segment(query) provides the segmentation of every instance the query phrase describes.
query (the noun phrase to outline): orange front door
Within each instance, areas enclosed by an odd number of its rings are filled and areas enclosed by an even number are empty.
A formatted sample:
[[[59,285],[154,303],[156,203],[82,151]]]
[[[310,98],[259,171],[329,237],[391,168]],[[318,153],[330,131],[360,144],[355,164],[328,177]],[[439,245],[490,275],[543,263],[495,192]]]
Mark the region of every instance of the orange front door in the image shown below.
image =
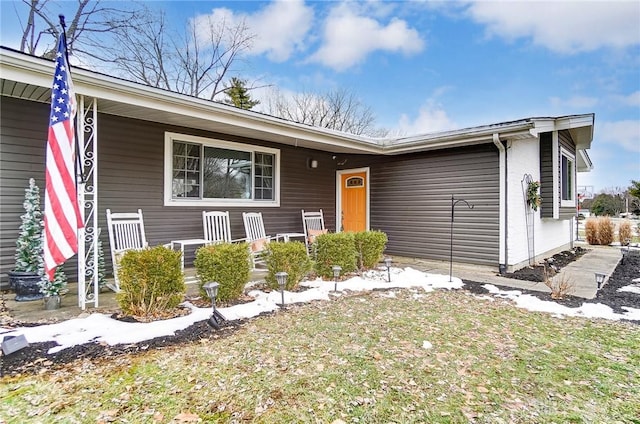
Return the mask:
[[[342,231],[366,231],[367,204],[366,203],[366,172],[356,172],[341,175],[341,211]]]

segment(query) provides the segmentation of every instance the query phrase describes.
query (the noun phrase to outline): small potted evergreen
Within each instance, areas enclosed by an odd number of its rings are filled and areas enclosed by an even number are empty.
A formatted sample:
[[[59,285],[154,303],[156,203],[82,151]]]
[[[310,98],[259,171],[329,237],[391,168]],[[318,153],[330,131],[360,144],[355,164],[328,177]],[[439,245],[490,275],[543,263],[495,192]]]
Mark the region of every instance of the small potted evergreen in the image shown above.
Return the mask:
[[[10,285],[16,292],[16,301],[27,301],[38,300],[43,298],[40,288],[40,282],[44,278],[43,245],[43,218],[40,206],[40,193],[33,177],[29,181],[29,186],[25,191],[25,198],[23,205],[25,212],[21,217],[20,233],[16,242],[15,269],[8,273]]]
[[[40,290],[44,297],[44,304],[46,310],[60,309],[61,299],[61,295],[66,292],[67,278],[63,270],[63,266],[61,265],[56,268],[53,281],[49,281],[44,277],[40,282]]]

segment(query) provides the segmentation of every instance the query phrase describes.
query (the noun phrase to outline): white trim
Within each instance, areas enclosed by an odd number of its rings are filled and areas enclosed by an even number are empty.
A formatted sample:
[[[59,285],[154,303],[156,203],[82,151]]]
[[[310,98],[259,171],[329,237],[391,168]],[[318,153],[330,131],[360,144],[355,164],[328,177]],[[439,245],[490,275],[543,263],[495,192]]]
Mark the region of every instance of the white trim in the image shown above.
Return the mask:
[[[505,158],[506,156],[506,149],[500,140],[498,132],[493,135],[493,141],[499,152],[499,264],[506,264],[507,258],[507,247],[508,249],[506,238],[507,218],[507,193],[505,189],[507,179]]]
[[[558,131],[552,131],[552,183],[553,203],[552,201],[553,209],[553,214],[552,219],[559,219],[560,197],[560,188],[559,183],[560,181],[559,176],[560,172],[559,170],[560,166],[559,157],[559,140]]]
[[[164,153],[164,176],[163,180],[164,202],[164,206],[225,207],[276,207],[280,207],[280,150],[261,146],[239,143],[172,132],[165,132]],[[180,141],[196,143],[208,146],[235,150],[273,154],[275,157],[274,188],[274,200],[234,199],[176,199],[172,198],[172,179],[173,163],[172,146],[174,141]],[[252,172],[252,190],[254,189],[253,184],[253,169]]]
[[[559,172],[560,176],[559,177],[560,187],[559,191],[560,197],[560,203],[561,207],[575,208],[576,206],[576,159],[575,155],[571,154],[568,150],[561,146],[560,147],[560,155],[559,157],[560,161],[559,165],[560,170]],[[562,167],[562,156],[565,156],[572,164],[572,168],[571,170],[572,176],[571,199],[567,200],[562,198],[562,192],[563,180],[564,176],[561,171]]]
[[[370,167],[364,167],[362,168],[348,169],[336,171],[336,232],[341,232],[341,226],[342,204],[341,206],[342,189],[341,178],[343,174],[359,173],[364,172],[366,181],[365,187],[366,197],[366,231],[370,229]]]

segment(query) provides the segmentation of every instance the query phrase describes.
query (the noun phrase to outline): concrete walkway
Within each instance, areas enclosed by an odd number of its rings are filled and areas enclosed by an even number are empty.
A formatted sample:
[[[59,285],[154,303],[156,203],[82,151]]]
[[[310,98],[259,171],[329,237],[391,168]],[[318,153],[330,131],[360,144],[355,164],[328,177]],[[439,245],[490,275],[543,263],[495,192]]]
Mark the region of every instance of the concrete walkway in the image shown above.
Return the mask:
[[[569,294],[587,299],[591,299],[596,296],[597,288],[595,277],[595,272],[606,274],[608,278],[613,272],[622,258],[620,248],[613,246],[594,246],[579,243],[575,245],[591,250],[584,255],[561,270],[553,279],[565,279],[573,284],[573,291]],[[550,289],[542,282],[533,282],[506,278],[498,275],[494,267],[485,267],[477,265],[459,264],[453,263],[452,275],[461,279],[503,286],[549,293]],[[446,262],[407,258],[395,257],[393,262],[394,266],[409,266],[422,271],[449,275],[449,263]]]

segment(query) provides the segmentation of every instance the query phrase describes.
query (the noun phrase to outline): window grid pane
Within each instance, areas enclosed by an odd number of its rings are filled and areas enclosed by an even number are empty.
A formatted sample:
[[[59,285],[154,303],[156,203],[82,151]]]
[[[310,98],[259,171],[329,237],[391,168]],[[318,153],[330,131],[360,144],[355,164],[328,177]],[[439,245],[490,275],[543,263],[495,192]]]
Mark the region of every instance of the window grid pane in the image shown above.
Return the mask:
[[[200,198],[200,145],[187,142],[173,141],[173,163],[172,198]]]
[[[273,200],[274,174],[274,155],[265,153],[256,152],[254,156],[255,160],[254,168],[255,168],[254,184],[255,198],[257,200]]]

